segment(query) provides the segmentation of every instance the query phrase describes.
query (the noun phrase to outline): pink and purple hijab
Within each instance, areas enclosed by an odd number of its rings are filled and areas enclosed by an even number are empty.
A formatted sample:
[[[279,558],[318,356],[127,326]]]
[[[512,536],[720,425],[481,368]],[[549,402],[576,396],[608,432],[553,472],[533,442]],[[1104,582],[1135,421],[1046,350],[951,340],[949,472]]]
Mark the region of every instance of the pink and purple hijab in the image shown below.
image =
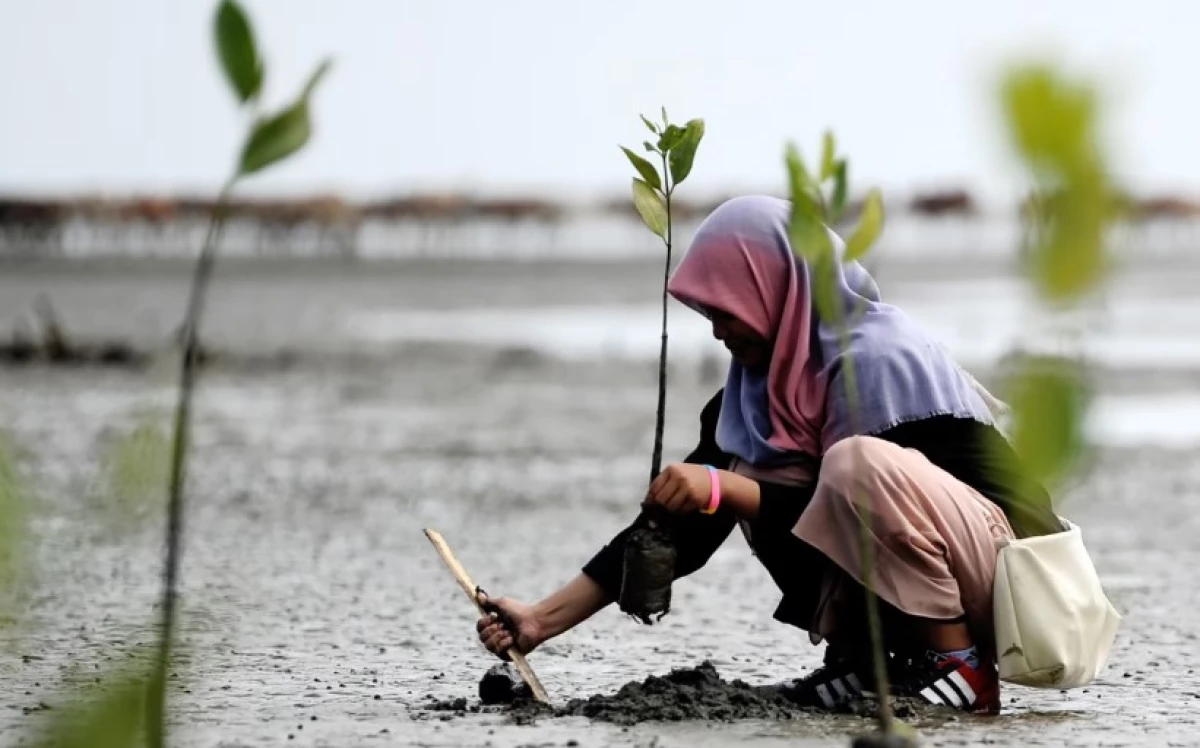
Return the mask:
[[[728,371],[716,438],[721,449],[757,467],[781,467],[818,458],[837,441],[856,434],[872,435],[902,423],[945,414],[992,424],[994,417],[970,378],[906,313],[881,301],[876,282],[857,261],[838,266],[836,292],[848,312],[858,307],[864,311],[850,330],[848,350],[842,351],[836,329],[820,320],[811,299],[809,268],[792,250],[788,237],[790,202],[766,196],[746,196],[727,201],[710,214],[698,229],[688,251],[669,282],[668,290],[677,300],[707,316],[706,308],[714,308],[736,317],[774,344],[767,371],[750,371],[733,360]],[[842,377],[847,360],[852,360],[857,376],[859,399],[857,417],[852,419]],[[843,242],[830,231],[837,252],[843,252]]]

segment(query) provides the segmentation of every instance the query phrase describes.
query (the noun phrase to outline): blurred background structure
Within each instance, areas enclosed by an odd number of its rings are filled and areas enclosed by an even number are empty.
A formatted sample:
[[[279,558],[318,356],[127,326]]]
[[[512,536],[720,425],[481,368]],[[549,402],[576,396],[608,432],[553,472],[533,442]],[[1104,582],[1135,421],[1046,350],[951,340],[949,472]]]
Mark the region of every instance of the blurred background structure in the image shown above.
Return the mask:
[[[1190,68],[1178,62],[1200,10],[1168,2],[1098,9],[1079,0],[972,8],[942,0],[815,5],[757,1],[733,11],[713,3],[645,7],[628,1],[576,8],[541,0],[505,5],[399,5],[357,0],[337,6],[302,0],[290,4],[249,3],[251,13],[271,20],[261,44],[279,62],[266,81],[271,103],[307,74],[296,61],[327,53],[338,58],[339,74],[329,84],[314,146],[293,165],[260,181],[238,209],[230,250],[276,255],[625,257],[653,245],[612,219],[631,215],[615,143],[640,132],[634,114],[665,104],[679,116],[704,116],[709,125],[704,162],[692,181],[687,205],[697,217],[722,197],[744,191],[779,191],[781,146],[786,137],[813,143],[830,126],[851,154],[854,184],[883,187],[895,226],[915,224],[890,240],[897,256],[936,247],[946,255],[1005,250],[1025,189],[1009,165],[991,93],[1000,67],[1015,58],[1046,56],[1103,81],[1111,110],[1106,138],[1147,243],[1156,251],[1182,253],[1195,236],[1200,161],[1193,135],[1200,105],[1178,93],[1190,87]],[[31,71],[0,80],[7,115],[0,124],[0,250],[5,254],[179,254],[196,245],[193,228],[219,186],[241,130],[207,45],[208,3],[125,0],[97,4],[57,0],[3,10],[6,69]]]
[[[271,67],[265,87],[271,107],[299,86],[309,61],[328,54],[337,61],[314,106],[315,136],[304,154],[237,193],[201,337],[213,374],[200,386],[183,638],[190,658],[180,672],[179,745],[274,744],[290,733],[313,744],[366,745],[385,730],[401,744],[466,744],[492,728],[496,746],[530,742],[518,728],[469,721],[443,728],[420,715],[423,697],[468,695],[483,668],[466,610],[417,530],[438,526],[489,592],[541,596],[633,516],[652,438],[661,246],[641,225],[628,196],[628,163],[616,146],[644,135],[638,112],[705,118],[708,130],[678,204],[680,249],[705,213],[729,195],[784,192],[783,143],[792,137],[808,149],[831,127],[850,158],[852,201],[875,185],[884,192],[888,227],[869,260],[885,295],[930,328],[980,380],[995,385],[1014,351],[1059,350],[1064,340],[1028,332],[1034,300],[1017,273],[1027,192],[1000,129],[995,84],[1008,62],[1044,57],[1101,84],[1108,147],[1129,211],[1110,236],[1118,270],[1104,296],[1081,311],[1097,397],[1088,426],[1097,471],[1063,498],[1064,511],[1083,524],[1106,583],[1128,620],[1107,678],[1088,692],[1061,695],[1012,689],[1014,719],[1000,727],[965,726],[967,738],[1088,745],[1104,739],[1144,746],[1195,738],[1197,588],[1185,575],[1198,564],[1200,439],[1200,100],[1191,95],[1200,5],[1162,0],[1107,5],[1079,0],[1005,2],[666,2],[246,0]],[[242,129],[212,55],[208,0],[39,0],[0,5],[0,434],[18,446],[38,496],[40,591],[20,632],[5,630],[23,710],[0,713],[2,743],[48,700],[43,684],[80,675],[120,647],[145,638],[156,586],[157,523],[115,544],[98,522],[105,448],[172,400],[170,374],[191,264]],[[776,594],[735,537],[703,572],[709,584],[680,583],[677,614],[649,630],[610,614],[534,654],[551,693],[578,696],[712,656],[726,675],[758,681],[791,676],[819,658],[806,641],[766,619]],[[667,458],[682,456],[694,440],[699,408],[723,381],[726,355],[700,317],[673,303]],[[842,725],[800,734],[741,727],[635,733],[664,745],[722,745],[749,737],[795,745],[844,744]],[[627,739],[614,728],[553,727],[541,735],[592,743]]]

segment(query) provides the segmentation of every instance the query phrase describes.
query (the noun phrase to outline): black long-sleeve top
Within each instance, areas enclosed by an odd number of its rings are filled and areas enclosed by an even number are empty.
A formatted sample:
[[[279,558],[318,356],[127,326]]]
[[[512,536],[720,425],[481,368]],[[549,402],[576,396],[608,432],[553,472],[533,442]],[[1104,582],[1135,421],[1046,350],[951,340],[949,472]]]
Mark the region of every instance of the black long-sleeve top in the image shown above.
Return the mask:
[[[937,416],[898,425],[874,436],[920,452],[934,464],[996,503],[1005,512],[1018,538],[1046,534],[1062,530],[1045,489],[1022,471],[1016,455],[1002,435],[994,428],[970,419]],[[825,563],[821,554],[790,533],[812,497],[816,483],[800,487],[760,481],[760,507],[758,517],[750,523],[759,559],[785,594],[797,587],[798,562]],[[730,508],[722,507],[712,515],[693,513],[672,518],[672,529],[677,553],[676,578],[688,575],[702,567],[737,525],[737,518]],[[624,543],[628,534],[645,520],[641,515],[592,558],[582,569],[614,600],[619,597],[622,576]],[[721,451],[716,442],[716,427],[721,405],[722,389],[701,410],[699,443],[683,461],[728,469],[733,457]]]

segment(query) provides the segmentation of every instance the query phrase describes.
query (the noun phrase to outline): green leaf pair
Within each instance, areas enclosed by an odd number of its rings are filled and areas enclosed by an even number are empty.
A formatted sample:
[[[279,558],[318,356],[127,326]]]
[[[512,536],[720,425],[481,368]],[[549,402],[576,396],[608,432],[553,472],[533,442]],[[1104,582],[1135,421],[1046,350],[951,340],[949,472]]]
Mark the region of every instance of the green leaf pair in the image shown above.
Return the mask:
[[[817,314],[838,328],[852,322],[862,310],[843,310],[836,292],[839,262],[854,262],[864,257],[882,233],[885,219],[881,193],[873,188],[866,196],[858,223],[847,240],[843,257],[836,256],[828,225],[835,222],[843,212],[848,190],[848,161],[836,156],[836,141],[832,132],[826,132],[823,141],[819,178],[814,178],[807,168],[798,147],[793,143],[786,145],[785,162],[792,209],[789,224],[789,241],[794,252],[806,262],[810,277],[810,289]],[[831,198],[825,199],[823,185],[832,181]]]
[[[311,137],[312,129],[309,107],[310,98],[317,85],[331,67],[331,62],[327,60],[322,62],[312,74],[308,82],[295,102],[277,114],[257,120],[242,151],[239,169],[240,174],[247,175],[260,171],[293,155],[304,147]]]
[[[827,226],[840,218],[844,209],[848,188],[848,161],[837,158],[835,137],[831,131],[824,135],[819,178],[814,179],[806,166],[798,148],[794,143],[789,143],[784,152],[792,210],[789,235],[793,250],[813,267],[815,281],[831,279],[828,270],[819,267],[834,254]],[[882,233],[885,219],[881,192],[873,188],[866,196],[858,223],[847,240],[843,262],[857,261],[864,257]],[[832,181],[831,197],[825,200],[823,184]],[[826,289],[814,288],[814,298],[818,299],[825,294]]]
[[[683,127],[669,123],[664,107],[662,124],[658,125],[643,115],[639,115],[648,130],[657,136],[657,143],[646,141],[642,144],[647,152],[659,154],[664,162],[664,173],[660,172],[650,161],[622,145],[621,149],[640,177],[633,180],[632,191],[634,206],[645,225],[666,243],[670,232],[669,197],[677,186],[689,176],[692,170],[696,153],[705,133],[705,125],[702,119],[689,120]]]
[[[1027,248],[1026,267],[1041,297],[1060,306],[1078,300],[1100,284],[1109,265],[1104,243],[1106,230],[1117,211],[1114,193],[1097,140],[1097,97],[1090,86],[1075,82],[1046,65],[1037,64],[1015,67],[1004,79],[999,93],[1011,142],[1034,182],[1032,241]],[[1009,399],[1013,410],[1012,443],[1021,462],[1032,477],[1051,488],[1069,476],[1085,446],[1084,422],[1089,400],[1082,364],[1060,358],[1034,358],[1024,361],[1010,381]]]
[[[275,114],[257,118],[242,148],[237,171],[239,176],[251,175],[282,161],[301,150],[311,138],[312,127],[309,109],[309,102],[313,92],[330,67],[330,60],[319,64],[295,101]],[[217,10],[214,26],[217,53],[226,77],[240,103],[257,102],[261,95],[265,74],[265,65],[258,51],[251,23],[241,6],[234,0],[222,0]]]
[[[643,144],[647,152],[666,154],[671,182],[666,186],[656,167],[647,160],[624,146],[621,149],[644,181],[655,189],[669,191],[682,182],[689,176],[693,167],[696,152],[705,133],[705,122],[701,119],[692,119],[683,128],[672,124],[665,124],[656,145],[648,141]],[[660,134],[657,126],[642,115],[642,120],[653,133]]]
[[[1052,301],[1061,302],[1083,296],[1101,280],[1108,266],[1104,245],[1105,231],[1115,214],[1112,191],[1096,140],[1096,100],[1094,92],[1087,86],[1070,81],[1045,65],[1019,66],[1006,77],[1000,91],[1011,141],[1034,179],[1040,209],[1028,260],[1033,279],[1042,295]]]

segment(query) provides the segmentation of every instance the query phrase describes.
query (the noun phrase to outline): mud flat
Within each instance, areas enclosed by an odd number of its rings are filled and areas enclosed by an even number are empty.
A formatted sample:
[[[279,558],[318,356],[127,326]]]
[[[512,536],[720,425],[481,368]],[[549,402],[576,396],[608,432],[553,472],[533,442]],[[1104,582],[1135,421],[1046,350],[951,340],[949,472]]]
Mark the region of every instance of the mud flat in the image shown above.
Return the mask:
[[[844,748],[871,724],[860,716],[771,711],[773,701],[733,683],[770,684],[802,676],[822,660],[803,632],[771,619],[780,594],[736,531],[704,568],[673,585],[670,615],[648,627],[610,606],[577,630],[544,644],[529,658],[557,706],[573,716],[550,714],[519,725],[506,708],[478,706],[478,680],[494,663],[475,640],[475,616],[420,530],[439,529],[478,582],[494,595],[536,600],[561,585],[638,513],[653,436],[655,362],[539,359],[499,367],[495,353],[462,345],[362,352],[342,360],[328,349],[345,340],[339,319],[389,304],[490,306],[544,300],[607,303],[610,283],[574,269],[557,276],[530,264],[496,278],[365,272],[361,278],[227,276],[217,284],[207,338],[221,352],[298,350],[293,366],[213,366],[198,391],[182,596],[181,661],[172,683],[173,748],[444,746],[596,746]],[[1195,441],[1167,447],[1160,434],[1195,422],[1189,409],[1174,406],[1161,417],[1136,402],[1129,415],[1136,436],[1097,445],[1086,481],[1066,487],[1058,508],[1080,527],[1113,602],[1125,616],[1107,671],[1092,685],[1064,693],[1004,686],[999,718],[957,716],[938,727],[917,720],[923,745],[1194,746],[1200,733],[1200,510],[1200,461]],[[61,683],[95,680],[124,649],[152,641],[161,564],[161,517],[105,535],[103,448],[114,428],[125,433],[174,402],[174,377],[127,367],[0,366],[0,426],[37,498],[31,521],[39,536],[29,559],[36,583],[19,626],[0,626],[0,666],[8,699],[0,714],[0,745],[19,745],[35,725],[59,712]],[[126,340],[144,350],[171,338],[187,277],[129,279],[82,274],[77,279],[0,276],[0,340],[43,290],[61,305],[63,327],[78,340]],[[661,713],[689,708],[670,699],[698,689],[667,680],[672,670],[693,670],[710,659],[725,686],[769,718],[605,721],[622,691],[660,699]],[[700,409],[720,384],[683,373],[671,380],[664,457],[677,460],[694,446]],[[1177,280],[1167,277],[1151,289],[1164,300],[1136,331],[1198,329],[1200,315],[1165,312],[1194,298],[1194,284],[1170,297]],[[1195,371],[1161,367],[1171,378],[1129,378],[1139,396],[1194,394]],[[630,273],[629,300],[657,299],[654,273]],[[460,711],[430,711],[430,698],[463,702]],[[931,281],[920,293],[931,298],[952,288]],[[657,345],[656,311],[649,310],[650,348]],[[1194,335],[1179,333],[1177,348],[1188,355]],[[1155,365],[1142,351],[1134,371]]]

